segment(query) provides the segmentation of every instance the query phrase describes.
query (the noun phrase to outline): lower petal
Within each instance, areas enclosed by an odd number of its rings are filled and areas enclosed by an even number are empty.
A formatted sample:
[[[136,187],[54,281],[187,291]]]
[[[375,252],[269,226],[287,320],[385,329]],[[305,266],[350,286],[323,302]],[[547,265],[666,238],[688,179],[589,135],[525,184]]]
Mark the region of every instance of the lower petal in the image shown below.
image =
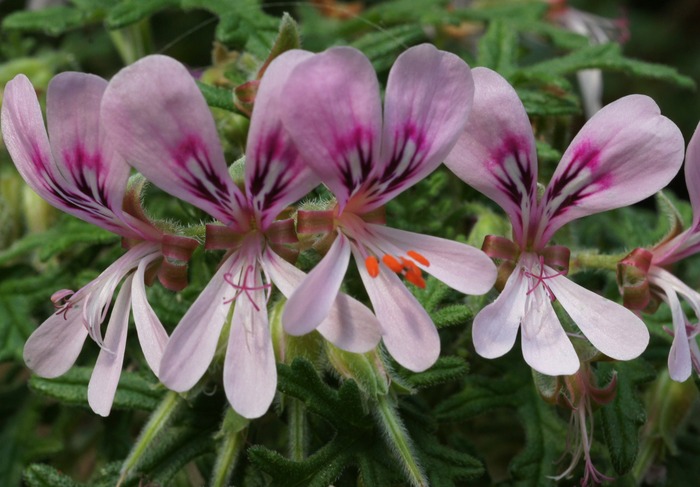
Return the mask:
[[[155,313],[148,302],[144,283],[146,267],[159,256],[149,259],[145,259],[140,262],[132,283],[132,307],[135,325],[140,344],[147,362],[149,366],[157,377],[159,373],[160,363],[166,345],[168,340],[168,335]]]
[[[690,377],[692,370],[692,364],[690,348],[686,327],[686,318],[679,299],[675,291],[671,288],[655,280],[655,284],[662,288],[666,296],[667,302],[671,310],[673,323],[674,335],[673,342],[669,352],[668,362],[669,374],[672,379],[676,381],[682,382],[686,380]]]
[[[348,266],[350,253],[350,242],[342,233],[338,233],[337,237],[327,254],[301,282],[290,296],[282,314],[282,323],[286,332],[292,335],[302,335],[313,331],[328,316],[330,309],[339,293],[340,287]]]
[[[277,381],[276,363],[269,329],[266,302],[263,291],[251,291],[250,296],[256,304],[246,296],[239,299],[234,310],[224,368],[224,386],[228,400],[236,412],[249,419],[260,417],[267,411],[274,397]],[[256,282],[260,282],[259,274]]]
[[[644,322],[631,311],[618,304],[580,286],[563,276],[559,276],[549,279],[548,285],[565,310],[587,338],[599,351],[612,358],[619,360],[630,360],[637,357],[645,350],[649,340],[649,333]]]
[[[363,264],[362,256],[353,251],[360,273],[376,315],[382,325],[384,344],[391,355],[403,366],[415,372],[423,371],[433,365],[439,356],[440,350],[440,341],[438,333],[429,315],[394,273],[381,272],[375,277],[371,277]]]
[[[90,407],[96,413],[102,416],[109,416],[122,370],[128,328],[131,294],[131,287],[133,276],[129,276],[125,281],[117,297],[108,325],[105,339],[89,382],[87,394]]]
[[[395,246],[403,249],[416,251],[427,259],[430,265],[425,266],[418,262],[415,263],[424,271],[432,275],[454,289],[466,294],[475,295],[482,295],[489,291],[495,283],[497,271],[495,266],[489,257],[480,250],[465,244],[441,238],[404,231],[379,225],[369,225],[372,232],[389,241]]]
[[[381,338],[381,326],[377,318],[368,307],[351,297],[343,293],[339,293],[327,316],[316,329],[322,336],[336,346],[344,350],[356,353],[364,353],[376,347]],[[265,252],[262,264],[270,278],[283,295],[289,296],[307,275],[268,249]]]
[[[474,319],[472,327],[472,338],[477,353],[486,358],[497,358],[512,350],[525,309],[527,294],[527,284],[519,268],[516,268],[508,279],[502,292],[495,301],[482,309]]]
[[[80,310],[69,310],[65,312],[53,314],[32,333],[25,344],[23,354],[25,363],[33,372],[42,377],[49,378],[57,377],[65,373],[75,362],[82,349],[85,340],[88,334]]]
[[[165,348],[160,366],[160,380],[169,388],[177,392],[183,392],[193,387],[205,373],[215,353],[220,334],[228,316],[231,305],[230,300],[236,292],[226,281],[227,275],[239,273],[244,263],[237,254],[232,254],[223,264],[178,324]]]
[[[557,317],[547,294],[543,289],[536,289],[528,298],[525,313],[522,320],[522,331],[521,336],[523,356],[526,362],[534,369],[541,373],[552,376],[561,375],[572,375],[578,370],[580,363],[577,354]]]

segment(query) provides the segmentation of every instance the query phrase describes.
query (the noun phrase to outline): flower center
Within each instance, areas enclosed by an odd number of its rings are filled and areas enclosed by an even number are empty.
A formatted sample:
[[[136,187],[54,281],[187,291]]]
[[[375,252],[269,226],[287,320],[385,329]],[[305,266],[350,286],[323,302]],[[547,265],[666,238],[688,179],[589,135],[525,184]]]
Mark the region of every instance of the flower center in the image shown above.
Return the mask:
[[[381,260],[384,265],[394,272],[402,276],[409,282],[420,288],[425,289],[426,285],[421,269],[416,265],[416,262],[426,267],[430,265],[429,260],[416,251],[409,250],[406,257],[398,257],[388,254],[383,255]],[[376,256],[370,255],[365,260],[365,265],[370,276],[374,278],[379,275],[379,261]]]
[[[224,304],[229,304],[235,301],[241,293],[244,293],[249,299],[256,311],[261,311],[250,292],[272,288],[270,283],[257,286],[253,285],[249,286],[247,282],[249,274],[254,272],[254,269],[252,265],[248,265],[244,274],[243,275],[243,283],[235,283],[233,280],[233,273],[228,273],[224,274],[224,280],[236,290],[235,295],[231,298],[224,301]]]
[[[538,274],[534,274],[527,270],[522,270],[527,277],[536,280],[533,286],[529,288],[526,294],[529,295],[535,291],[541,284],[544,288],[551,302],[557,300],[554,294],[546,283],[545,280],[566,274],[566,271],[560,271],[555,274],[549,275],[545,275],[545,270],[544,257],[539,256],[539,265]]]

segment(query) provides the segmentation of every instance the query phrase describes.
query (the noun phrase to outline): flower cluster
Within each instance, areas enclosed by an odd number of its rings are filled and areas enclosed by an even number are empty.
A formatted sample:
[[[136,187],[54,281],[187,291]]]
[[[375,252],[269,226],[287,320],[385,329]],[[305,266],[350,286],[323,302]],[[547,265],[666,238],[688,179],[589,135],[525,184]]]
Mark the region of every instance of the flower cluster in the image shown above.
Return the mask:
[[[52,80],[47,93],[47,134],[37,98],[28,79],[21,74],[7,85],[2,110],[2,135],[18,170],[30,186],[53,206],[121,236],[126,253],[79,291],[60,290],[52,298],[58,310],[31,335],[23,351],[27,365],[38,375],[55,378],[74,364],[88,335],[101,349],[89,387],[89,402],[95,413],[109,415],[122,366],[130,313],[148,366],[164,385],[177,392],[189,391],[204,376],[227,334],[222,380],[231,406],[246,419],[264,415],[276,392],[277,374],[267,304],[275,289],[287,299],[280,321],[289,335],[303,335],[316,330],[339,349],[360,354],[374,349],[380,342],[398,363],[415,372],[432,366],[440,355],[440,337],[430,317],[408,287],[425,288],[427,273],[463,294],[484,295],[496,284],[502,293],[477,314],[473,322],[472,341],[479,356],[495,359],[512,349],[520,329],[523,358],[535,371],[552,376],[589,377],[571,340],[586,340],[607,357],[625,361],[640,356],[649,342],[649,331],[636,313],[569,280],[570,249],[552,243],[558,230],[577,218],[635,203],[661,190],[681,168],[684,143],[678,128],[644,95],[627,96],[597,111],[572,141],[546,187],[539,187],[536,143],[528,117],[514,89],[498,74],[486,68],[471,69],[458,57],[425,44],[407,50],[397,60],[389,74],[382,108],[378,79],[368,59],[354,48],[336,47],[319,54],[298,50],[286,51],[269,64],[257,88],[245,153],[243,182],[231,176],[210,110],[190,73],[181,63],[164,56],[149,56],[122,70],[110,81],[80,73],[63,73]],[[384,205],[434,171],[443,161],[458,177],[502,207],[512,223],[512,237],[488,236],[481,251],[462,243],[387,227]],[[685,380],[692,366],[700,370],[700,352],[694,338],[700,328],[685,317],[677,294],[686,299],[700,318],[700,295],[671,275],[667,266],[699,250],[700,215],[697,211],[691,228],[648,251],[635,251],[620,266],[638,270],[649,289],[672,307],[674,342],[668,364],[674,379]],[[214,275],[169,336],[147,300],[145,287],[156,276],[165,287],[178,292],[186,286],[186,264],[202,238],[205,249],[226,251]],[[141,192],[146,181],[211,215],[204,235],[194,235],[178,225],[150,218],[141,206]],[[320,243],[325,255],[308,274],[294,266],[300,235]],[[688,149],[686,172],[693,207],[699,206],[700,136],[696,134]],[[340,291],[352,254],[373,309]],[[584,446],[587,470],[596,473],[589,456],[586,415],[592,413],[588,394],[572,401]],[[324,209],[289,211],[289,207],[323,183],[333,197]],[[116,298],[104,337],[101,329],[116,291]],[[577,328],[563,327],[557,313],[568,315]]]

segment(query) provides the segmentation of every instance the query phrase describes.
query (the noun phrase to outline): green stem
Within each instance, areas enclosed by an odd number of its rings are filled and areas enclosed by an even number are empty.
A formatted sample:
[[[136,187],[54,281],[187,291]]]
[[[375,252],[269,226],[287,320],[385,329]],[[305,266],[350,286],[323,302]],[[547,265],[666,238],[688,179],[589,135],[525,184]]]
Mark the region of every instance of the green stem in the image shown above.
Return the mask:
[[[305,459],[307,455],[307,426],[306,407],[302,402],[296,399],[289,397],[288,409],[289,419],[289,453],[290,459],[297,462]]]
[[[230,485],[230,480],[234,469],[241,452],[245,445],[247,434],[247,428],[249,421],[237,414],[234,410],[229,408],[225,416],[219,435],[221,439],[220,447],[218,448],[216,460],[211,477],[210,484],[211,487],[226,487]]]
[[[152,51],[152,42],[150,30],[150,26],[147,19],[145,19],[137,23],[120,29],[109,31],[110,37],[123,62],[127,65],[131,64],[145,56]]]
[[[146,450],[150,447],[153,440],[158,434],[168,423],[179,402],[179,396],[176,392],[169,391],[165,396],[163,400],[158,407],[152,414],[147,423],[142,430],[140,435],[130,453],[122,465],[120,478],[117,484],[118,487],[125,481],[131,471],[137,464]]]
[[[407,476],[411,484],[415,487],[428,487],[428,482],[419,464],[414,451],[411,440],[405,427],[394,405],[390,404],[387,395],[380,395],[377,400],[377,418],[379,423],[385,434],[385,438],[390,448],[394,453],[404,469]]]
[[[628,253],[613,254],[611,255],[603,255],[592,252],[583,252],[572,255],[569,273],[570,274],[590,269],[600,269],[616,271],[618,262],[624,258]]]

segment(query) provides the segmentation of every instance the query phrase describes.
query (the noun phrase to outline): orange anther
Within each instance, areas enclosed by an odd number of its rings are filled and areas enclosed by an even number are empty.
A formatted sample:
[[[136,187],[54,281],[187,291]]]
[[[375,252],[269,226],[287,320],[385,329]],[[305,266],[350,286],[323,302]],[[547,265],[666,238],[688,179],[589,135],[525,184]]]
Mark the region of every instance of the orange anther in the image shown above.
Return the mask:
[[[382,258],[383,263],[393,271],[400,274],[404,270],[404,266],[394,257],[390,255],[386,254]]]
[[[366,268],[370,276],[374,278],[378,276],[379,272],[379,264],[378,259],[374,256],[368,256],[365,261]]]
[[[426,267],[430,266],[429,260],[419,253],[415,251],[409,250],[406,254],[420,264]]]
[[[405,274],[405,279],[416,286],[422,289],[423,289],[427,286],[426,285],[425,281],[420,273],[409,272]]]

